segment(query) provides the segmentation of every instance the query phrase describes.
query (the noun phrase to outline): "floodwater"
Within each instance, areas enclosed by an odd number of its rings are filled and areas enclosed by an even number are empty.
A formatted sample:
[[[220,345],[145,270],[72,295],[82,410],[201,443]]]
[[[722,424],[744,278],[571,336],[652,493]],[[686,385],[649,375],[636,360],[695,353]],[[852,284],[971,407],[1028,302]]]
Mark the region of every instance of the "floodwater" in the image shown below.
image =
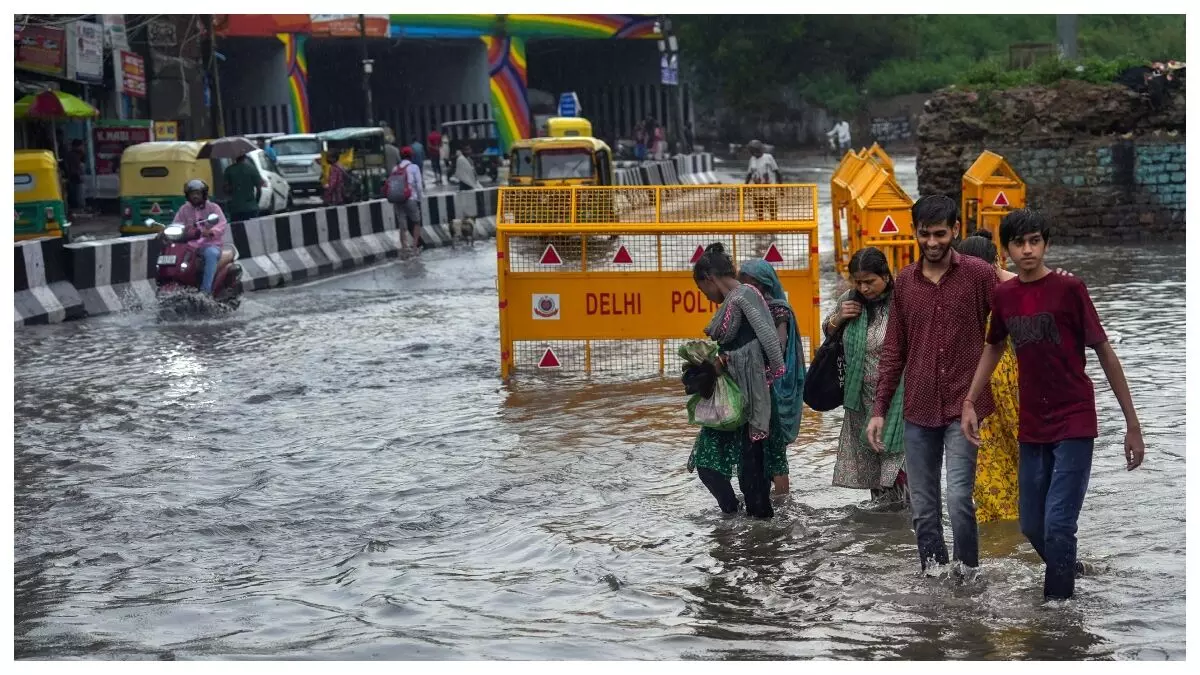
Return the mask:
[[[918,578],[909,519],[862,509],[865,492],[830,487],[840,413],[806,414],[800,440],[790,450],[793,496],[771,523],[724,517],[685,464],[694,432],[686,426],[681,389],[675,382],[520,381],[508,388],[499,379],[494,250],[485,242],[472,251],[439,251],[310,286],[252,294],[236,318],[163,326],[140,314],[19,330],[15,353],[15,655],[20,658],[188,659],[654,659],[879,658],[1182,659],[1185,655],[1184,248],[1059,247],[1053,260],[1086,280],[1131,382],[1149,446],[1144,468],[1126,473],[1121,449],[1122,417],[1093,357],[1102,435],[1080,526],[1080,554],[1096,569],[1079,581],[1076,601],[1046,605],[1041,600],[1041,566],[1013,523],[982,526],[983,579],[961,587],[948,578]],[[819,182],[826,205],[829,167],[795,176]],[[899,160],[903,183],[913,190],[912,160]],[[829,271],[823,297],[835,291]]]

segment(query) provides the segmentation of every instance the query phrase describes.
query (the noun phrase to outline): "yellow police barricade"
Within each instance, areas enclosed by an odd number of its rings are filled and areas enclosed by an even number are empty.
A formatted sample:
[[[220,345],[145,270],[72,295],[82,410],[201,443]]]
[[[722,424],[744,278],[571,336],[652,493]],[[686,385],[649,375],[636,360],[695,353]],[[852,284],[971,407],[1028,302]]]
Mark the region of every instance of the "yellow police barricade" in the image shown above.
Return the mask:
[[[876,141],[871,147],[861,152],[865,157],[873,161],[886,171],[894,176],[895,174],[894,162],[879,144]]]
[[[985,150],[962,177],[962,202],[961,206],[963,229],[962,236],[965,237],[978,230],[990,230],[999,250],[999,223],[1009,211],[1025,207],[1026,201],[1026,186],[1022,179],[1002,156]],[[1002,263],[1006,259],[1002,249],[1000,255]]]
[[[867,161],[864,157],[848,150],[832,174],[830,187],[835,267],[840,275],[846,276],[851,244],[843,233],[843,222],[847,225],[845,234],[849,235],[848,219],[851,197],[850,184],[854,176],[863,168]]]
[[[587,374],[609,372],[639,375],[674,374],[680,363],[674,351],[686,340],[699,339],[717,307],[696,288],[691,269],[709,243],[721,241],[736,262],[758,257],[774,265],[797,317],[798,326],[810,358],[819,342],[819,265],[816,185],[714,185],[706,186],[598,186],[551,188],[501,188],[498,202],[497,253],[502,377],[507,378],[516,370],[559,370]]]
[[[894,272],[917,260],[917,244],[914,236],[911,210],[913,201],[898,184],[893,176],[881,167],[873,172],[860,171],[858,175],[864,179],[852,181],[853,197],[850,204],[852,233],[851,244],[853,251],[872,245],[866,242],[890,241],[896,243],[883,249],[889,256],[889,264]]]

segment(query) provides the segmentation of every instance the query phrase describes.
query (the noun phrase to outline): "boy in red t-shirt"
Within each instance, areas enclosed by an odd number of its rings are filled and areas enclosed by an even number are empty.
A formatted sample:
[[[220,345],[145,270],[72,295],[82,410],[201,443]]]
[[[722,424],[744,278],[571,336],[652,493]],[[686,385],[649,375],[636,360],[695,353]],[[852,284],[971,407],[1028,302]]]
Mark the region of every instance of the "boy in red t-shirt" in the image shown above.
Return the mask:
[[[973,403],[985,389],[1001,357],[1006,339],[1011,339],[1018,363],[1019,395],[1019,513],[1021,529],[1046,564],[1043,594],[1047,600],[1072,598],[1076,573],[1076,542],[1077,522],[1089,481],[1094,446],[1098,428],[1093,385],[1085,370],[1085,347],[1093,348],[1124,414],[1127,427],[1124,443],[1128,471],[1142,464],[1145,448],[1140,426],[1123,369],[1106,336],[1085,285],[1075,277],[1051,273],[1043,261],[1051,237],[1045,216],[1030,209],[1019,209],[1007,214],[1000,224],[1000,241],[1018,266],[1018,277],[997,286],[992,304],[992,316],[986,346],[964,403],[961,421],[964,434],[977,444],[979,424]]]

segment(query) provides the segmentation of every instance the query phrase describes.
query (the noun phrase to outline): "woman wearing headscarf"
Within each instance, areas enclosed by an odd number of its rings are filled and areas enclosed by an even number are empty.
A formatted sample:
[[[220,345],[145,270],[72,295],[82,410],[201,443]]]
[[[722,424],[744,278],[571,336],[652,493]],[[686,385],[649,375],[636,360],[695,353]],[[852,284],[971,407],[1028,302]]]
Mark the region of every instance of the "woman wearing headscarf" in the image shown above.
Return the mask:
[[[776,494],[788,494],[790,487],[788,475],[787,448],[797,437],[802,417],[804,380],[806,369],[802,342],[793,310],[788,302],[780,280],[773,267],[764,260],[757,258],[741,263],[739,280],[758,289],[766,300],[777,331],[786,366],[783,376],[774,381],[771,389],[772,415],[770,434],[765,445],[765,469],[772,480]]]
[[[874,397],[892,300],[893,278],[885,255],[877,248],[869,247],[856,251],[849,263],[849,270],[855,286],[840,297],[834,312],[822,323],[826,337],[842,330],[845,365],[843,406],[844,414],[832,485],[849,488],[868,489],[878,506],[902,506],[905,502],[903,392],[903,380],[886,417],[884,436],[885,452],[876,453],[866,438],[865,431]]]
[[[786,366],[770,311],[761,293],[754,286],[738,282],[732,259],[725,252],[722,243],[710,244],[694,266],[693,275],[698,288],[712,301],[720,304],[704,332],[720,346],[716,367],[731,377],[742,393],[747,421],[736,431],[722,431],[705,427],[699,432],[689,463],[689,470],[695,468],[701,480],[717,500],[724,513],[736,513],[739,504],[730,482],[735,469],[739,469],[739,483],[749,516],[771,518],[774,514],[769,495],[771,483],[765,469],[764,443],[769,437],[772,418],[771,383],[786,374]]]

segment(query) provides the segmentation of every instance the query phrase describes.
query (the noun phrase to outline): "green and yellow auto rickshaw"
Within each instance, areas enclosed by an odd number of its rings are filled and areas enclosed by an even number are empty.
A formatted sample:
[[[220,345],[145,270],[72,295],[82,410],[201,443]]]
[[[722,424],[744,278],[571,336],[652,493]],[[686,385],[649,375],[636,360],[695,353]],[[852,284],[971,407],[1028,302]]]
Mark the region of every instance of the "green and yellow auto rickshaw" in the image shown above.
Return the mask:
[[[348,171],[351,178],[346,197],[348,202],[354,202],[380,198],[387,178],[388,171],[385,152],[387,130],[381,127],[354,127],[330,130],[316,134],[317,139],[326,145],[328,158],[352,157]]]
[[[47,150],[16,150],[14,161],[15,240],[21,240],[48,237],[68,237],[70,224],[67,218],[57,164],[53,153]]]
[[[134,145],[125,149],[121,156],[119,169],[120,185],[121,235],[156,233],[161,228],[147,227],[143,224],[148,217],[160,223],[170,223],[175,213],[185,202],[183,187],[190,179],[201,179],[210,187],[210,198],[220,204],[222,200],[221,160],[201,159],[197,157],[205,143],[198,141],[184,142],[151,142]]]

